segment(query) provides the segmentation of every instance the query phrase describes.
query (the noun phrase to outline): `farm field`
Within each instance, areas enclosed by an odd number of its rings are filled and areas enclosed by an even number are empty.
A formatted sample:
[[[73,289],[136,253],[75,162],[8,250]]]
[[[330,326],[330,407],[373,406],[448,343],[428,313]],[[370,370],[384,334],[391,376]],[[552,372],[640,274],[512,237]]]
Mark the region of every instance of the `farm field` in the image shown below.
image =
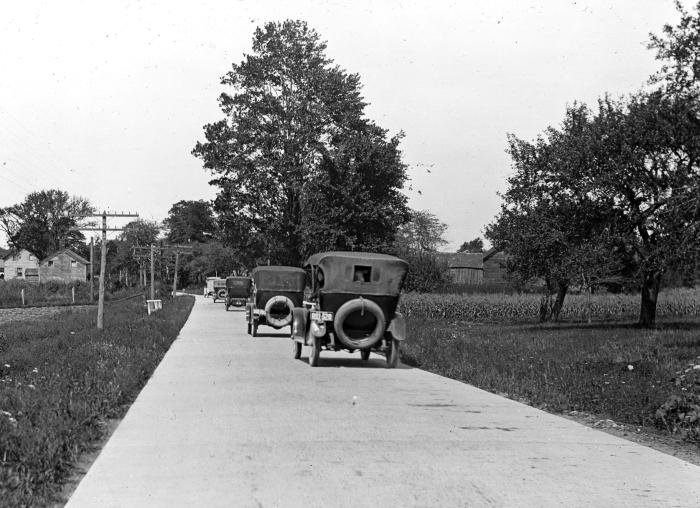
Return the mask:
[[[420,317],[438,319],[450,319],[474,322],[533,322],[537,321],[541,295],[535,294],[463,294],[430,294],[408,293],[402,296],[398,310],[408,317]],[[639,316],[640,296],[635,294],[610,294],[602,293],[589,296],[582,294],[567,294],[560,317],[561,321],[586,322],[589,317],[595,321],[605,321],[634,320]],[[700,289],[673,289],[662,291],[659,296],[657,308],[657,316],[663,318],[673,318],[693,316],[700,317]]]
[[[140,299],[116,302],[106,305],[104,332],[98,332],[95,326],[95,312],[62,312],[49,317],[32,321],[14,321],[0,325],[0,467],[0,506],[45,506],[57,501],[57,496],[80,456],[101,438],[109,419],[121,417],[153,372],[189,315],[194,299],[188,296],[164,302],[163,310],[148,317]]]

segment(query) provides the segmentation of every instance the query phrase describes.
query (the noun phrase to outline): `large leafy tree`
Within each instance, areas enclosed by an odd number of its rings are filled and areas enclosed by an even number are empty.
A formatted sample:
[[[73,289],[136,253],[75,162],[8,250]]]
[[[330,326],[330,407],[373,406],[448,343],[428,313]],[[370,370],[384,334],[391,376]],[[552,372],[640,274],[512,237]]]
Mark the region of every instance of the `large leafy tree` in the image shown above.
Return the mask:
[[[164,221],[164,225],[167,230],[167,238],[169,242],[177,244],[183,243],[194,242],[204,243],[214,238],[218,230],[215,216],[214,216],[211,203],[203,200],[190,201],[183,200],[173,204],[168,213],[168,217]]]
[[[220,188],[213,206],[219,217],[223,240],[244,259],[296,265],[313,250],[330,248],[384,250],[391,246],[396,228],[407,219],[406,198],[399,192],[407,178],[398,148],[400,134],[388,139],[387,133],[365,117],[359,75],[347,73],[326,56],[326,45],[304,21],[269,23],[255,31],[251,53],[221,79],[229,89],[218,99],[226,118],[205,126],[206,142],[198,142],[193,151],[215,178],[210,182]]]
[[[92,213],[92,207],[86,199],[79,197],[73,197],[64,191],[53,189],[34,192],[27,195],[23,202],[4,208],[0,210],[0,227],[6,233],[11,247],[18,249],[27,249],[41,259],[58,250],[65,247],[77,248],[84,240],[83,234],[76,228],[80,224],[84,222],[86,215]]]
[[[443,237],[447,229],[447,225],[441,221],[438,217],[428,210],[410,210],[410,219],[398,229],[395,242],[397,252],[435,252],[442,246],[448,243]]]

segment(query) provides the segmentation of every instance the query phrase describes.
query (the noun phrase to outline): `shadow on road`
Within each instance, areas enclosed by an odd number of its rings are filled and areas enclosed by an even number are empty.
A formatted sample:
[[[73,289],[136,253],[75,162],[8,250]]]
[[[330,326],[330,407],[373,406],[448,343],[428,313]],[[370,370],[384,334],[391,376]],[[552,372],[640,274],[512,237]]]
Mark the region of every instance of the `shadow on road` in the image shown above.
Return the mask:
[[[386,361],[382,358],[371,358],[370,360],[364,361],[357,355],[356,357],[348,358],[324,357],[322,353],[315,368],[347,368],[370,369],[386,369]],[[413,367],[409,365],[400,364],[395,368],[406,370],[413,369]],[[308,356],[303,356],[298,360],[307,364],[308,364]]]
[[[290,334],[288,333],[261,333],[259,330],[256,337],[251,337],[252,339],[265,338],[283,338],[291,340],[290,338]]]

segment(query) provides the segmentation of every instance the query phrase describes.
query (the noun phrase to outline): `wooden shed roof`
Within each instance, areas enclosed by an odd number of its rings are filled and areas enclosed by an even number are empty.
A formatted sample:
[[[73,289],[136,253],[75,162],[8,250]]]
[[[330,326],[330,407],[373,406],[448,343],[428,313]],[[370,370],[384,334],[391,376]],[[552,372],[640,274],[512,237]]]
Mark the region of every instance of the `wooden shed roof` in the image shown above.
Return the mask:
[[[440,256],[448,263],[448,268],[455,269],[463,268],[478,269],[483,269],[483,253],[440,253]]]

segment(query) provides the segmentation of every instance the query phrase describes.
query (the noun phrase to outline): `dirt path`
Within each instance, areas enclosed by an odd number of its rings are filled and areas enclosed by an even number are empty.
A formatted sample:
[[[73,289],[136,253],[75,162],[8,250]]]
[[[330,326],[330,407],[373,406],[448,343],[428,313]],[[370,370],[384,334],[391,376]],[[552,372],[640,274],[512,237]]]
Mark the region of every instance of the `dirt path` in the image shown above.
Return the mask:
[[[15,321],[32,320],[51,316],[63,312],[74,312],[95,309],[95,305],[78,305],[76,306],[35,307],[15,308],[10,308],[0,309],[0,324]]]

